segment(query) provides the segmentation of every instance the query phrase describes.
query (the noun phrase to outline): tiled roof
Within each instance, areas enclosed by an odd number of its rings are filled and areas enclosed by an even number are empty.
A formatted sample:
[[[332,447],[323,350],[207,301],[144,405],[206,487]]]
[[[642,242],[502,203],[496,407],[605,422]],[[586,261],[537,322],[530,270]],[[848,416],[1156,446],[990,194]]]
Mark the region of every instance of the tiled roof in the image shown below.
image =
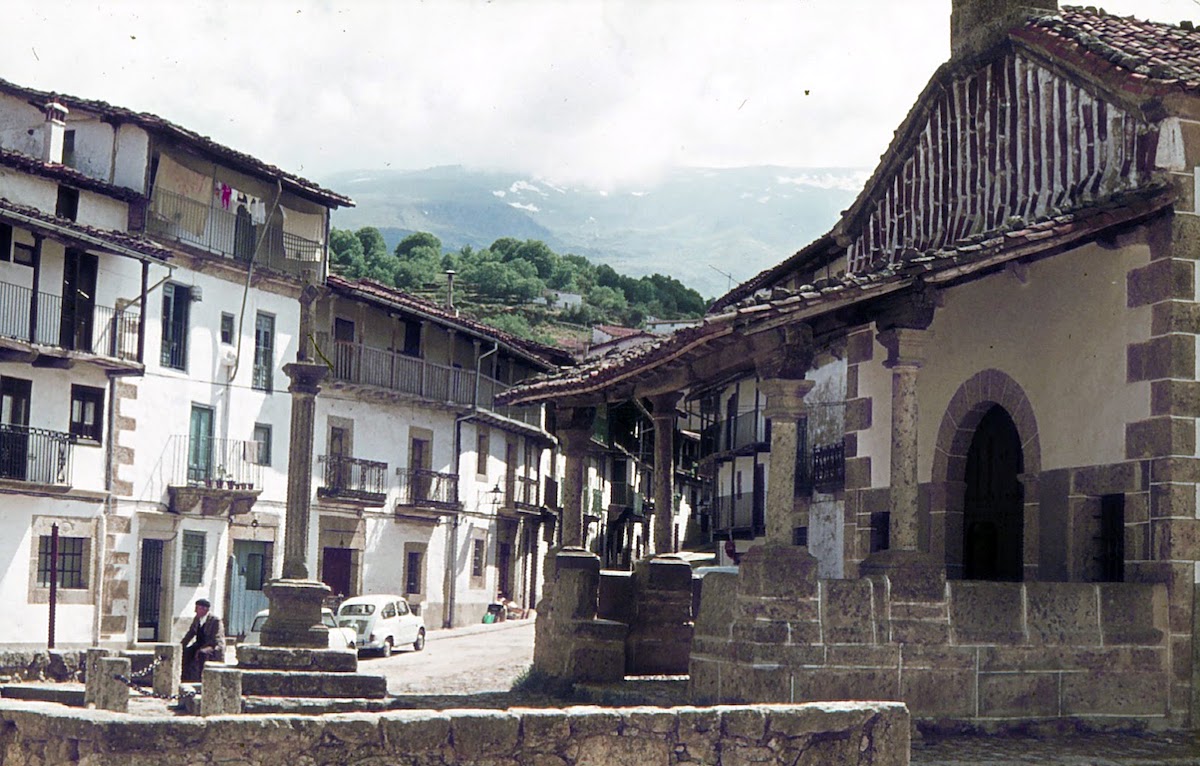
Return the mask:
[[[923,253],[914,252],[900,264],[891,264],[865,275],[849,274],[792,289],[777,287],[757,290],[705,318],[700,326],[681,329],[657,342],[635,347],[556,374],[540,376],[496,396],[502,404],[521,404],[599,392],[616,383],[692,353],[702,352],[706,345],[737,332],[745,333],[756,324],[789,315],[798,322],[838,307],[898,290],[922,280],[933,282],[947,281],[1018,258],[1055,252],[1093,238],[1108,229],[1130,225],[1153,216],[1173,203],[1169,189],[1156,186],[1117,195],[1102,203],[1029,222],[1012,223],[1011,227],[960,241],[955,247]]]
[[[31,228],[51,236],[70,239],[84,246],[106,248],[119,254],[165,260],[171,258],[172,252],[143,237],[121,231],[100,229],[43,212],[39,209],[15,203],[0,197],[0,220],[12,221],[21,226]]]
[[[1200,32],[1187,23],[1178,26],[1111,15],[1093,8],[1063,7],[1059,13],[1032,18],[1023,25],[1010,31],[1010,39],[1058,60],[1091,78],[1096,78],[1132,97],[1153,96],[1175,91],[1194,95],[1200,88]],[[932,77],[864,191],[832,230],[778,264],[764,270],[714,301],[711,311],[718,311],[812,263],[830,261],[827,256],[840,250],[836,241],[863,202],[869,200],[872,187],[881,181],[888,161],[911,137],[905,129],[920,112],[920,107],[938,83],[952,77],[963,64],[954,60],[945,64]],[[978,66],[977,62],[965,62],[967,66]]]
[[[1138,82],[1149,80],[1161,86],[1173,86],[1191,90],[1200,90],[1200,32],[1189,22],[1177,26],[1108,14],[1093,8],[1063,7],[1059,14],[1032,19],[1023,27],[1012,31],[1012,38],[1031,43],[1040,43],[1056,56],[1083,58],[1082,64],[1089,65],[1100,59],[1119,69],[1124,76]]]
[[[76,188],[92,191],[127,202],[142,198],[141,194],[129,188],[115,185],[91,177],[71,167],[55,163],[48,163],[26,154],[8,149],[0,148],[0,165],[16,169],[66,184]]]
[[[149,131],[166,134],[241,168],[279,179],[285,188],[294,193],[337,206],[353,206],[353,201],[345,196],[324,188],[311,181],[287,172],[254,157],[222,145],[209,138],[150,113],[138,112],[104,102],[28,88],[0,79],[0,89],[29,100],[40,108],[43,104],[52,99],[71,109],[93,112],[102,116],[138,125]]]
[[[458,314],[453,310],[433,302],[422,299],[370,279],[353,280],[331,273],[325,283],[336,291],[412,312],[481,337],[503,343],[521,352],[546,367],[554,367],[571,363],[572,359],[567,352],[532,341],[520,338],[486,324]]]
[[[600,324],[595,326],[596,329],[617,339],[634,336],[645,332],[636,328],[631,328],[614,325]]]

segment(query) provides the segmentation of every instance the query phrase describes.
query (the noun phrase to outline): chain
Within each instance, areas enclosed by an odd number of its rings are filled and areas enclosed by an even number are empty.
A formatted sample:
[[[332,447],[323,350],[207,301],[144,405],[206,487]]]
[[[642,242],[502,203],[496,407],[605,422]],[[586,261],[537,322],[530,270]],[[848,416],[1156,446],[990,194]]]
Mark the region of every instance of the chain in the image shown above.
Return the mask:
[[[134,679],[150,676],[154,670],[169,660],[170,655],[166,654],[163,654],[158,656],[143,670],[136,673],[132,673],[130,677]]]
[[[183,701],[184,699],[196,696],[196,692],[190,689],[181,689],[179,693],[175,695],[167,695],[159,694],[149,690],[142,684],[138,683],[130,677],[123,674],[118,674],[113,676],[113,678],[120,681],[142,696],[170,701],[174,700]]]

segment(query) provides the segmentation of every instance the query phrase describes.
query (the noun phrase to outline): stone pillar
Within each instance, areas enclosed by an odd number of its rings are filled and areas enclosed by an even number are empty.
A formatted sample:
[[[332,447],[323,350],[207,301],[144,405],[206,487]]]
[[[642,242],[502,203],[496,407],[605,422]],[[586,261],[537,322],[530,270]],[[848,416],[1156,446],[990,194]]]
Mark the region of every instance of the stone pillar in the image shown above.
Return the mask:
[[[307,579],[309,575],[307,564],[308,535],[311,500],[313,446],[315,422],[315,399],[320,390],[320,384],[328,372],[326,365],[296,361],[284,366],[284,370],[291,380],[289,391],[292,396],[284,554],[282,576],[287,579]]]
[[[91,647],[87,649],[85,661],[85,706],[97,703],[97,697],[100,679],[99,659],[112,656],[112,650],[98,647]]]
[[[566,463],[562,496],[562,518],[561,547],[584,547],[583,512],[584,461],[590,446],[595,412],[593,408],[570,408],[560,411],[560,426],[556,433],[561,441]]]
[[[131,673],[131,659],[124,657],[99,657],[96,662],[97,672],[94,699],[96,708],[118,712],[128,712],[129,686],[116,676],[129,678]]]
[[[654,431],[655,488],[654,495],[655,507],[651,554],[673,553],[674,549],[673,529],[674,515],[674,433],[676,421],[676,405],[680,398],[678,393],[660,394],[652,398]]]
[[[892,548],[903,550],[918,550],[918,485],[917,481],[918,433],[917,374],[924,360],[924,346],[929,336],[928,331],[904,328],[894,328],[879,333],[879,340],[889,352],[884,366],[892,370],[892,400],[890,469],[891,517],[890,543]]]
[[[154,659],[157,664],[152,675],[153,692],[164,697],[175,697],[179,692],[182,664],[182,645],[174,643],[162,643],[154,645]]]
[[[804,398],[816,383],[810,380],[776,377],[763,380],[758,387],[766,397],[765,416],[771,421],[771,441],[769,459],[769,475],[766,504],[766,539],[769,544],[791,545],[794,517],[798,422],[805,412]]]
[[[202,674],[200,716],[240,714],[242,710],[242,671],[234,668],[205,665]]]

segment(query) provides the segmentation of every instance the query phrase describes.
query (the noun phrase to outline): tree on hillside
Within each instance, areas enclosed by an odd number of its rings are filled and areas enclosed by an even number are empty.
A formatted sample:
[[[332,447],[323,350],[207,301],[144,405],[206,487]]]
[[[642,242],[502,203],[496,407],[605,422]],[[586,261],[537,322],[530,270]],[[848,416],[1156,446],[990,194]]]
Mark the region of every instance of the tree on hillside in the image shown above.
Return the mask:
[[[363,247],[359,238],[352,231],[333,228],[330,232],[329,246],[333,270],[350,278],[356,278],[366,270]]]
[[[398,243],[393,253],[396,261],[393,273],[393,283],[398,289],[415,290],[440,280],[443,269],[442,243],[437,237],[428,233],[420,232],[409,235]]]

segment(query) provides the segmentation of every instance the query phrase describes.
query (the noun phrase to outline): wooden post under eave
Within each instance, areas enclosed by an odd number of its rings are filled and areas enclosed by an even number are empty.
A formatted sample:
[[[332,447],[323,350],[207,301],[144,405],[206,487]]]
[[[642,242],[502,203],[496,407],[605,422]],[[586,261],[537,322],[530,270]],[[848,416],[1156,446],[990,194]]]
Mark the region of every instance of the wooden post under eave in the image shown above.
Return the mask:
[[[142,261],[141,278],[141,311],[139,312],[138,327],[137,352],[137,361],[144,365],[145,336],[148,294],[148,275],[149,265],[148,261]]]

